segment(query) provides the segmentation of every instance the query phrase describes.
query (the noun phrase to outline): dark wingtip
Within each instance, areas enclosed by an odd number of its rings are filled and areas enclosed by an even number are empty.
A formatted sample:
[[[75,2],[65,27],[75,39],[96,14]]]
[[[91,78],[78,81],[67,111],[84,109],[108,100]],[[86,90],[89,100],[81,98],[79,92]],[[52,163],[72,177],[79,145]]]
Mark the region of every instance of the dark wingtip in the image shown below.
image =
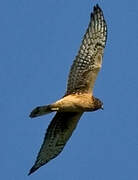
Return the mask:
[[[91,14],[91,18],[93,18],[94,14],[97,12],[101,12],[102,14],[102,10],[98,4],[96,4],[93,8],[93,12]]]
[[[94,7],[94,11],[100,10],[101,12],[101,9],[99,5],[97,3]]]
[[[34,165],[30,170],[28,174],[28,176],[35,172],[38,168],[37,166],[37,169]]]

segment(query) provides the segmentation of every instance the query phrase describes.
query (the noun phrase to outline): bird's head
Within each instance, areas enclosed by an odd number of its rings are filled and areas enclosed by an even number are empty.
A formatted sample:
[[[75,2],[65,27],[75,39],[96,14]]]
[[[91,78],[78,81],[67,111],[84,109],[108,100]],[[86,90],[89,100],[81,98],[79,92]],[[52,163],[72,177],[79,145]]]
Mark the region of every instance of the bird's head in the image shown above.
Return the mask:
[[[99,110],[97,109],[102,109],[103,110],[104,109],[103,102],[97,98],[94,98],[94,111]]]

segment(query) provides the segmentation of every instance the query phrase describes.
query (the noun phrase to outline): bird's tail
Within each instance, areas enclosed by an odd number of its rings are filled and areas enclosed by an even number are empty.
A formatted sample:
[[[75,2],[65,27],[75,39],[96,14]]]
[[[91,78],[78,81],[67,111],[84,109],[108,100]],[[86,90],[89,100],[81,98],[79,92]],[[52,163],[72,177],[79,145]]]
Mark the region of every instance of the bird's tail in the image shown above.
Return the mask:
[[[46,106],[41,106],[37,107],[34,109],[33,110],[30,114],[29,116],[32,118],[44,115],[48,114],[54,111],[55,110],[51,108],[51,105],[44,105]]]

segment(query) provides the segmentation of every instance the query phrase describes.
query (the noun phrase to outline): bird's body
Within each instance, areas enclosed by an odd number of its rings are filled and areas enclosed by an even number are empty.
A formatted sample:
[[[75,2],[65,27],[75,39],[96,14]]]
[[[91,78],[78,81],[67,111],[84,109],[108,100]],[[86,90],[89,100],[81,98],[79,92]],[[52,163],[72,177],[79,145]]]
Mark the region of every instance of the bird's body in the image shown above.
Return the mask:
[[[65,96],[59,100],[49,105],[43,106],[38,107],[34,109],[30,115],[31,118],[36,117],[42,115],[44,115],[50,113],[54,111],[61,112],[81,112],[94,111],[98,109],[96,108],[101,108],[102,102],[96,98],[89,94],[85,93],[81,94],[72,94]]]
[[[80,49],[71,67],[68,80],[67,89],[66,93],[62,98],[55,102],[51,104],[43,106],[39,106],[32,111],[30,115],[31,118],[47,114],[55,111],[57,112],[55,116],[50,124],[48,128],[45,136],[44,141],[38,154],[37,159],[34,165],[30,170],[29,175],[58,155],[63,149],[68,140],[72,134],[73,130],[75,129],[80,118],[84,112],[95,111],[103,108],[103,103],[97,98],[93,97],[93,87],[99,71],[102,65],[102,59],[107,36],[107,28],[102,11],[98,5],[95,5],[93,14],[91,12],[91,17],[89,25],[85,35],[84,36]]]
[[[53,107],[57,107],[60,109],[56,111],[65,112],[77,112],[94,111],[95,109],[95,101],[94,97],[93,97],[90,95],[84,93],[82,94],[76,94],[68,95],[59,100],[50,106],[52,107],[55,108]]]

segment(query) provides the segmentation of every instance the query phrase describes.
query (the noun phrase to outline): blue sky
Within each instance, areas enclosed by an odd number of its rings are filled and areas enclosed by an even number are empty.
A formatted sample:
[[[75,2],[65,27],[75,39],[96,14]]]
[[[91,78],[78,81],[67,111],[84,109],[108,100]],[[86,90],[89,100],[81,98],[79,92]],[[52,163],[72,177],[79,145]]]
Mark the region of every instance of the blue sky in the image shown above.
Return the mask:
[[[112,180],[138,180],[138,100],[137,96],[138,88],[138,75],[137,77],[138,66],[138,0],[121,0],[123,1],[72,0],[68,1],[62,0],[0,0],[0,63],[0,80],[1,84],[0,93],[0,105],[1,121],[0,132],[1,146],[0,150],[1,160],[1,169],[0,178],[7,180],[22,180],[31,179],[36,180],[40,179],[55,180]],[[37,154],[42,143],[45,131],[54,114],[35,119],[31,119],[27,116],[33,108],[38,105],[49,104],[64,95],[69,68],[79,48],[83,36],[89,22],[89,17],[93,6],[98,2],[104,12],[108,27],[108,39],[105,51],[103,65],[102,69],[97,79],[94,91],[95,96],[100,98],[104,103],[104,111],[99,111],[91,113],[85,113],[81,119],[76,130],[63,151],[58,157],[41,168],[35,173],[28,177],[27,174],[34,162]]]

